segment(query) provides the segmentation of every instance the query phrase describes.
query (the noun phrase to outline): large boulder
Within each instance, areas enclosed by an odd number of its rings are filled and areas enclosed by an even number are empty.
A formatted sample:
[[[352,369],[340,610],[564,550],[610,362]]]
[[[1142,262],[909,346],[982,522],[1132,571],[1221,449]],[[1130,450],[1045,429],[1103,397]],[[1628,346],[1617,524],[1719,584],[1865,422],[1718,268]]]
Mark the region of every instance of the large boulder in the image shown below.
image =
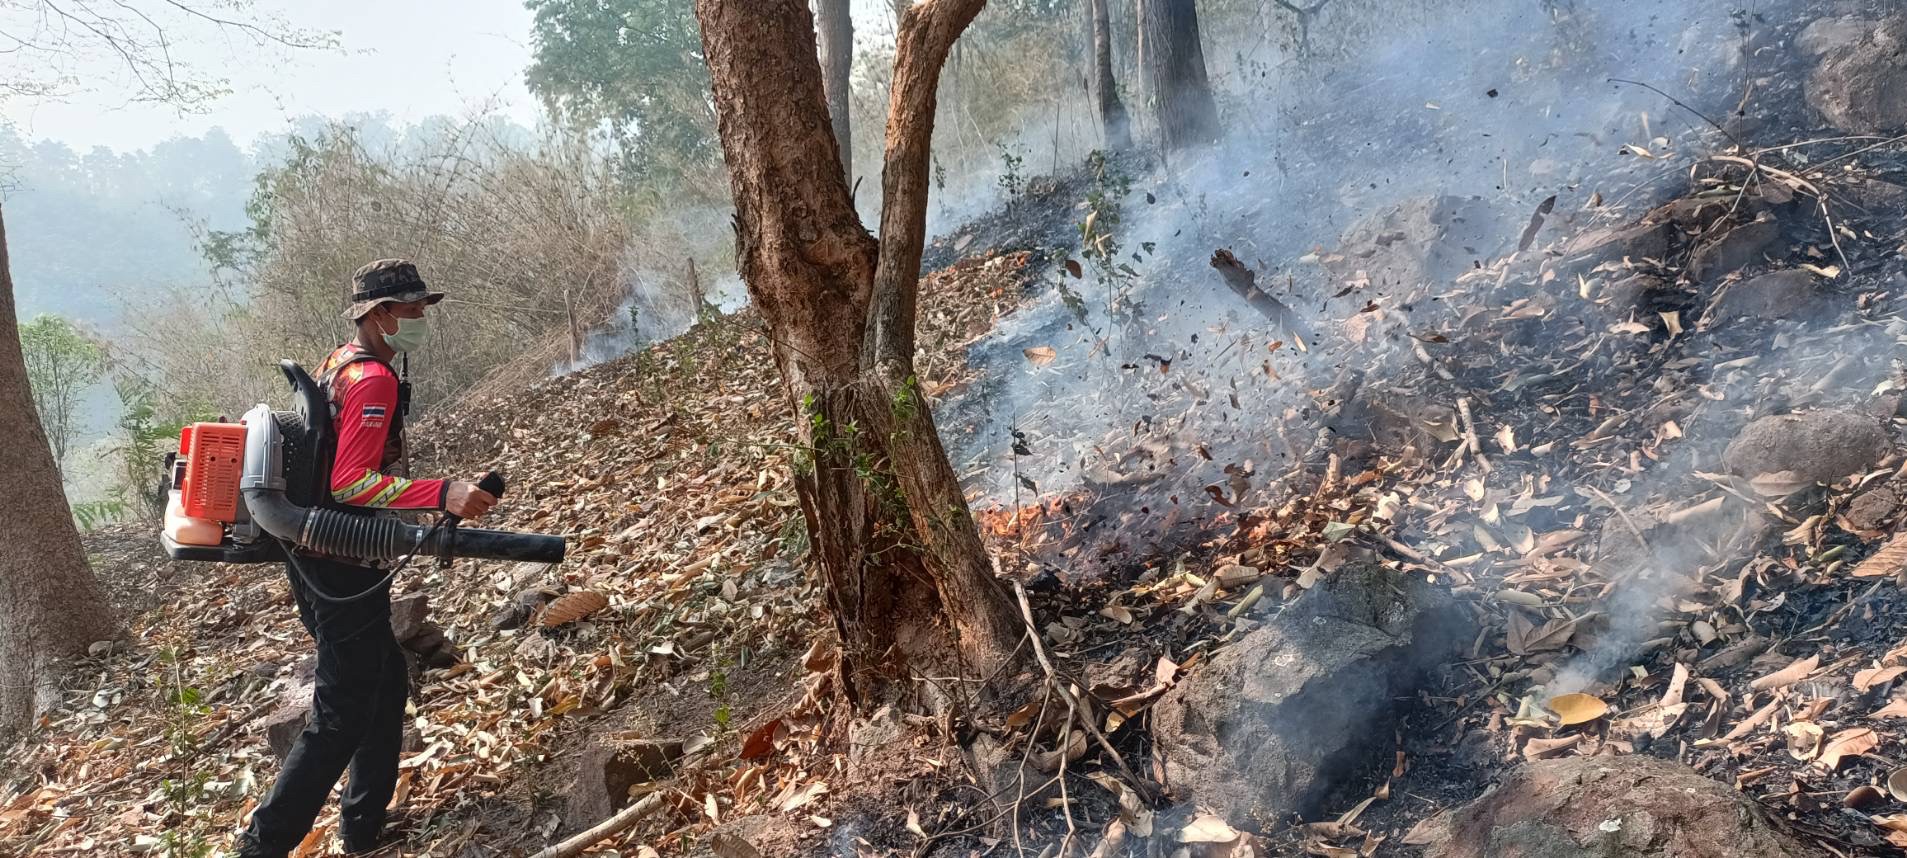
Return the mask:
[[[1816,58],[1860,41],[1873,29],[1873,22],[1858,16],[1820,17],[1805,27],[1795,38],[1795,47],[1805,58]]]
[[[1723,452],[1723,464],[1730,472],[1749,479],[1764,478],[1784,483],[1805,484],[1833,481],[1870,468],[1891,450],[1891,441],[1880,423],[1872,416],[1854,411],[1822,410],[1768,416],[1750,422]]]
[[[1453,659],[1475,632],[1467,616],[1447,593],[1423,580],[1370,562],[1340,568],[1259,628],[1224,650],[1169,693],[1156,707],[1155,733],[1172,791],[1240,826],[1267,829],[1291,816],[1314,817],[1338,787],[1360,781],[1393,764],[1391,738],[1401,707],[1396,700],[1411,697],[1429,669]]]
[[[1506,240],[1501,216],[1480,199],[1449,196],[1432,196],[1411,199],[1363,218],[1343,233],[1338,250],[1324,258],[1325,266],[1334,280],[1347,281],[1367,278],[1381,293],[1388,287],[1447,281],[1471,269],[1476,260],[1492,257]]]
[[[1826,852],[1803,844],[1775,828],[1762,808],[1725,785],[1704,777],[1682,764],[1644,756],[1566,758],[1529,763],[1510,771],[1496,787],[1477,800],[1416,831],[1410,841],[1424,845],[1424,854],[1449,858],[1825,858]]]
[[[564,825],[567,830],[578,831],[597,824],[629,804],[631,787],[661,780],[673,774],[676,761],[683,757],[685,745],[680,741],[619,741],[605,737],[589,744],[579,756],[572,785],[566,796]]]
[[[1818,22],[1803,32],[1803,51],[1819,53],[1819,61],[1807,79],[1806,93],[1810,104],[1838,129],[1857,134],[1893,134],[1907,128],[1907,13],[1896,13],[1876,22],[1858,18]]]

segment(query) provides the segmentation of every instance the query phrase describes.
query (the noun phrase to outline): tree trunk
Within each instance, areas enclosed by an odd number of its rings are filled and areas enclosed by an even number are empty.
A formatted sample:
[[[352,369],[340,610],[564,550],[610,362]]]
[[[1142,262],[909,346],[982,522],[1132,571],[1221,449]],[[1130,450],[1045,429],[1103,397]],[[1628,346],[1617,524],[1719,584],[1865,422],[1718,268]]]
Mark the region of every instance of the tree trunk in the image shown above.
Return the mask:
[[[0,736],[29,726],[35,716],[60,703],[60,680],[70,659],[84,654],[90,643],[114,636],[116,625],[110,606],[87,563],[44,431],[36,417],[17,329],[12,282],[7,261],[4,226],[0,223],[0,321],[0,401],[0,472],[8,477],[6,514],[0,522]]]
[[[1217,112],[1203,57],[1195,0],[1139,0],[1139,53],[1148,93],[1159,131],[1161,148],[1168,153],[1211,142],[1219,132]]]
[[[1093,32],[1093,47],[1094,63],[1092,77],[1106,148],[1116,151],[1131,149],[1130,124],[1124,105],[1118,95],[1114,76],[1110,21],[1106,0],[1089,0]]]
[[[936,86],[947,52],[985,0],[930,0],[905,11],[899,33],[884,156],[881,239],[878,243],[859,221],[836,153],[817,58],[801,34],[814,31],[805,0],[696,0],[736,211],[739,269],[772,335],[775,357],[806,453],[797,464],[797,489],[842,646],[850,696],[871,701],[887,681],[917,670],[953,668],[987,674],[1010,659],[1022,629],[1000,589],[914,373],[914,330]]]
[[[853,181],[851,126],[850,122],[851,74],[853,47],[853,32],[849,0],[816,0],[817,42],[830,121],[839,151],[843,174],[851,185]]]

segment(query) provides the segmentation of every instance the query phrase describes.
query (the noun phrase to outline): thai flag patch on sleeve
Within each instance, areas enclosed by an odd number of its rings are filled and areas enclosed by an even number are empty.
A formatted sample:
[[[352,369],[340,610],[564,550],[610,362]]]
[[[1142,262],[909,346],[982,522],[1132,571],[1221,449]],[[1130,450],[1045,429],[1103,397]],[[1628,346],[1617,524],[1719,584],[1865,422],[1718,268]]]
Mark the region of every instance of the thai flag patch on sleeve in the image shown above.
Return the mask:
[[[385,424],[387,413],[387,406],[381,404],[363,405],[361,412],[361,428],[382,428]]]

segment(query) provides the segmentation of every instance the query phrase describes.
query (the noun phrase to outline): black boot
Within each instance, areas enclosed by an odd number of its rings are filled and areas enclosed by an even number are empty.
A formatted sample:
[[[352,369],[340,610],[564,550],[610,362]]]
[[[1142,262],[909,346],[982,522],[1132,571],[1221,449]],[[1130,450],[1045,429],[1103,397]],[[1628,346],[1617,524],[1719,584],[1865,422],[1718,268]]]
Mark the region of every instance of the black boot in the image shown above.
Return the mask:
[[[286,858],[291,850],[275,849],[263,845],[248,831],[239,835],[234,845],[234,858]]]

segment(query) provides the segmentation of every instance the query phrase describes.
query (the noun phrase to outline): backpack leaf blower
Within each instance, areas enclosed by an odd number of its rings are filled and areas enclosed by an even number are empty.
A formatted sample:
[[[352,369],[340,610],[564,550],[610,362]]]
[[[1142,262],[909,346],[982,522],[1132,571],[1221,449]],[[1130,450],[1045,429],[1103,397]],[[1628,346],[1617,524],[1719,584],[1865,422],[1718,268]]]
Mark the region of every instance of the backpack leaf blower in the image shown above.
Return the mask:
[[[416,554],[551,563],[561,562],[566,550],[561,536],[460,527],[450,514],[434,525],[415,524],[332,502],[329,489],[336,444],[330,401],[321,388],[297,363],[285,359],[279,365],[294,391],[294,408],[276,412],[266,404],[256,405],[236,423],[194,423],[183,430],[178,453],[169,458],[170,488],[161,544],[172,559],[232,563],[283,562],[298,548],[317,554],[369,562],[407,560]],[[504,487],[501,477],[492,472],[479,487],[500,496]]]

